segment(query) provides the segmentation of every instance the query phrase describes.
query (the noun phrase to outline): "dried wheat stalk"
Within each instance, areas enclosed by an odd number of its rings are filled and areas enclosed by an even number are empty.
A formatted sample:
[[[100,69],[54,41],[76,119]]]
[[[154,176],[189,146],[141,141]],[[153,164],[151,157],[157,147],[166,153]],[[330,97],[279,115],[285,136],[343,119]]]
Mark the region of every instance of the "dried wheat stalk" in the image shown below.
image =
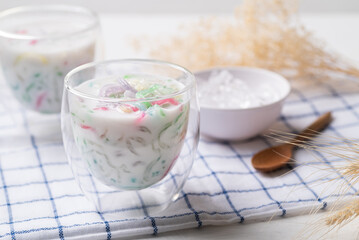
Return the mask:
[[[297,10],[297,1],[279,0],[246,0],[235,10],[235,15],[232,19],[206,18],[192,24],[183,26],[177,31],[182,34],[148,40],[150,38],[135,38],[132,45],[142,51],[147,50],[151,57],[177,63],[194,71],[217,66],[248,66],[265,68],[281,73],[289,78],[301,78],[311,76],[321,79],[342,77],[348,75],[359,78],[359,70],[345,62],[336,55],[324,49],[324,45],[302,26],[298,19]]]
[[[335,167],[345,178],[352,186],[359,182],[359,139],[342,139],[327,135],[318,140],[312,137],[308,137],[311,141],[306,141],[295,143],[295,145],[309,150],[318,151],[345,160],[345,164]],[[359,216],[359,199],[354,199],[343,207],[343,208],[330,214],[325,220],[326,225],[334,227],[341,227],[350,222]],[[267,136],[281,143],[291,143],[291,139],[298,135],[291,133],[287,133],[279,131],[273,131],[273,133]],[[345,194],[349,190],[342,186],[342,193]],[[313,132],[313,137],[317,135],[317,134]]]

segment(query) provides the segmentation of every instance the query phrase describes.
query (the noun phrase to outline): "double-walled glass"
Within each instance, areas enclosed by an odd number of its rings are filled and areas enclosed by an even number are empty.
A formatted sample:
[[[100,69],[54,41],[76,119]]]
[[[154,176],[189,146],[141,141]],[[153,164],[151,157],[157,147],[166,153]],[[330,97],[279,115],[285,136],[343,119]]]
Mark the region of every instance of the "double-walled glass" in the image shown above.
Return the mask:
[[[43,113],[59,113],[61,109],[61,98],[62,94],[64,77],[71,70],[86,63],[94,61],[96,53],[96,47],[100,29],[99,21],[97,15],[88,9],[80,7],[61,5],[42,5],[40,6],[27,6],[10,9],[0,13],[0,57],[3,73],[6,80],[14,95],[21,104],[28,109]]]
[[[177,198],[190,172],[196,153],[199,134],[199,109],[197,101],[195,79],[191,73],[182,67],[170,63],[150,60],[115,60],[86,64],[75,69],[66,76],[61,116],[63,140],[67,156],[75,177],[84,193],[96,206],[99,211],[114,212],[124,209],[135,209],[143,205],[147,206],[147,212],[157,211],[165,208]],[[98,88],[94,92],[101,92],[101,82],[109,79],[126,78],[130,76],[144,76],[144,82],[147,76],[153,79],[162,79],[173,82],[182,86],[180,90],[164,95],[139,98],[112,98],[90,94],[86,89]],[[135,215],[135,211],[130,214]]]

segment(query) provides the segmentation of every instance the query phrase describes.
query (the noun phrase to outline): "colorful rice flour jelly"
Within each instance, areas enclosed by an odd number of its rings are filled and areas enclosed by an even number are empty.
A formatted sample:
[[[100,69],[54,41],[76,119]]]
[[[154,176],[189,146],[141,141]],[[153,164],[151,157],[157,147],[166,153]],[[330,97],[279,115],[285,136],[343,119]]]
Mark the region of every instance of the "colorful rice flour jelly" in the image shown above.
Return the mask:
[[[85,176],[90,176],[104,188],[101,192],[106,192],[106,188],[122,190],[161,189],[164,199],[171,197],[180,190],[191,168],[198,139],[198,109],[197,105],[194,78],[192,74],[179,66],[163,62],[144,60],[120,60],[114,61],[87,64],[70,72],[65,81],[65,95],[62,112],[62,124],[65,148],[75,174],[83,190],[91,192],[91,185]]]
[[[78,66],[93,61],[95,57],[96,41],[99,34],[99,24],[97,16],[91,11],[81,7],[50,5],[48,6],[30,6],[22,7],[6,10],[0,13],[0,49],[1,53],[0,57],[3,74],[14,95],[23,106],[29,109],[43,113],[56,113],[60,112],[64,77],[69,71]]]
[[[70,96],[69,101],[74,137],[78,148],[91,173],[104,183],[108,185],[126,189],[140,189],[156,183],[166,175],[178,158],[184,143],[188,123],[189,107],[189,101],[182,96],[178,96],[152,101],[142,101],[118,103],[113,103],[88,101],[84,98],[76,96]],[[75,88],[76,91],[86,93],[95,97],[107,97],[122,100],[142,99],[150,97],[154,98],[172,94],[183,89],[185,85],[173,79],[137,74],[88,80]],[[123,85],[122,81],[128,82]]]

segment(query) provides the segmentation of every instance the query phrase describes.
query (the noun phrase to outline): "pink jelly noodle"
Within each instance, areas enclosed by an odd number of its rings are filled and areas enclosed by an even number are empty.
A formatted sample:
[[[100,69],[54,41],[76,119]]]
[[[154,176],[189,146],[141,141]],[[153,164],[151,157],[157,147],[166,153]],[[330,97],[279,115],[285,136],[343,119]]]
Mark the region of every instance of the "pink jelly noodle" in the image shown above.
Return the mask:
[[[38,41],[36,40],[32,40],[28,43],[31,45],[33,45],[37,44]]]
[[[144,119],[146,115],[145,112],[141,112],[141,114],[136,120],[136,124],[137,124],[141,123],[143,119]]]
[[[174,105],[178,105],[179,103],[179,102],[172,98],[168,98],[170,99],[165,99],[152,102],[152,105],[156,105],[156,104],[160,106],[164,104],[168,104],[167,103]]]
[[[44,93],[43,93],[37,98],[36,103],[36,109],[39,109],[41,106],[43,101],[47,94],[45,91]]]
[[[92,127],[87,125],[81,124],[80,126],[82,129],[89,130],[93,132],[95,132],[95,129]]]
[[[94,110],[106,111],[110,110],[106,107],[96,107],[98,108],[94,108]]]
[[[134,112],[137,112],[139,109],[136,107],[129,104],[122,104],[125,106],[129,108]]]

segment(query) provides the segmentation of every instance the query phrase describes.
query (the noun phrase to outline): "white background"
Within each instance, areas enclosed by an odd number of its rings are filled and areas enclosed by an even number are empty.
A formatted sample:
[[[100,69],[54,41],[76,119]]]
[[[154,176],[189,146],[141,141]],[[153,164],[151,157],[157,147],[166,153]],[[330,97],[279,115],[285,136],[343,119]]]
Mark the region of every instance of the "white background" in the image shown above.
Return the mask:
[[[168,13],[172,14],[195,13],[231,13],[234,7],[238,5],[243,1],[239,0],[0,0],[0,10],[2,10],[16,6],[32,4],[47,4],[51,3],[72,4],[85,6],[101,13],[144,13],[148,14]],[[350,12],[359,13],[359,0],[301,0],[301,12],[327,13],[338,12]],[[286,0],[290,2],[294,0]]]

